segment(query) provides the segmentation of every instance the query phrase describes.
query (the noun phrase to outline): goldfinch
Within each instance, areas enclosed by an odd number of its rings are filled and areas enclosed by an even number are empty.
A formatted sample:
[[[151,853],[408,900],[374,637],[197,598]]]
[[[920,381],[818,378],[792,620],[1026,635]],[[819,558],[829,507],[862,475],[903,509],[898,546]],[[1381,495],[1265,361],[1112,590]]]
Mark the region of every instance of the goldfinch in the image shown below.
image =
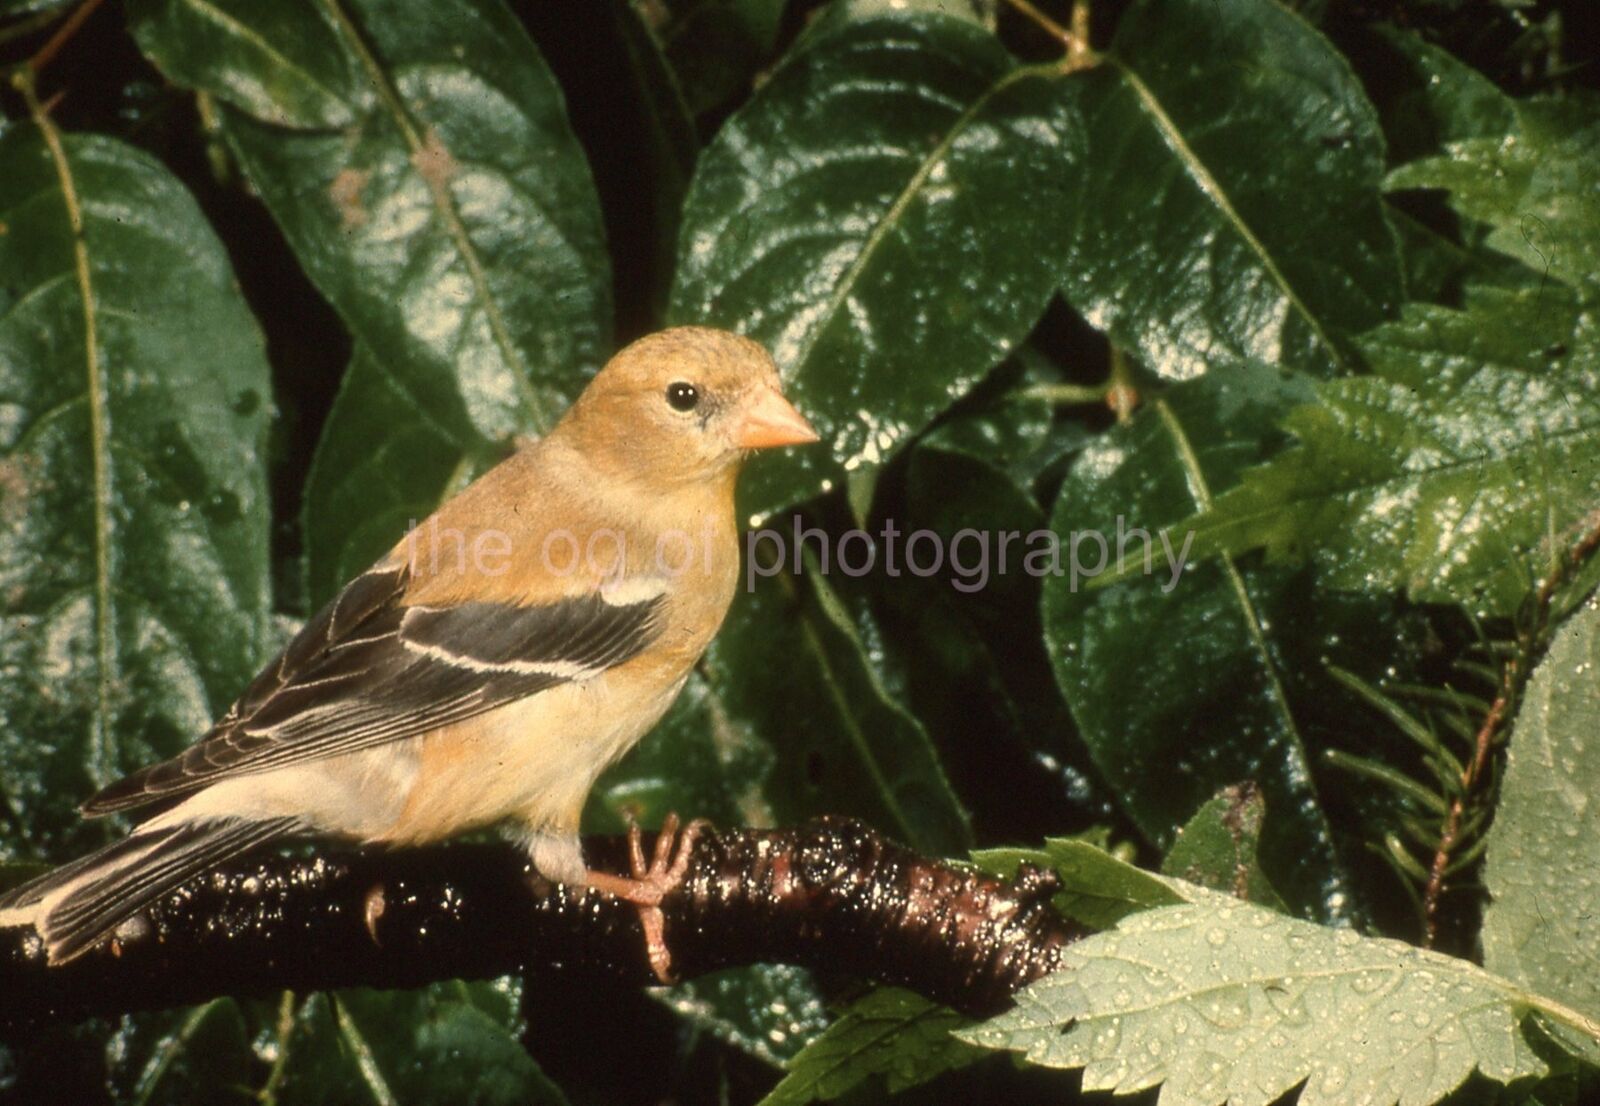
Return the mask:
[[[477,827],[505,824],[525,843],[535,870],[550,879],[615,894],[640,906],[658,974],[666,975],[658,902],[684,865],[670,856],[675,820],[647,866],[635,840],[633,879],[587,871],[577,835],[581,810],[596,778],[649,731],[671,704],[724,619],[739,580],[739,532],[734,513],[735,477],[750,450],[815,442],[816,432],[782,395],[775,365],[760,345],[731,333],[685,326],[648,336],[623,349],[600,371],[548,436],[528,442],[418,525],[310,620],[203,738],[179,756],[133,773],[83,803],[85,815],[150,811],[129,836],[0,896],[0,925],[34,925],[53,964],[68,961],[105,939],[143,907],[204,870],[268,842],[307,835],[394,846],[435,842]]]

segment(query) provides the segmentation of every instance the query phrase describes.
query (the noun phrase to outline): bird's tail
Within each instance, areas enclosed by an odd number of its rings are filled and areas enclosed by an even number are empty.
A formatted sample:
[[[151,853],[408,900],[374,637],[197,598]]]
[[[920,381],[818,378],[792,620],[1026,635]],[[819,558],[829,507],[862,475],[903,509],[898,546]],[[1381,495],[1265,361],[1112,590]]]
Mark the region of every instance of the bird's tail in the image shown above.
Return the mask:
[[[296,820],[282,818],[262,821],[229,820],[187,823],[135,830],[133,834],[0,895],[0,927],[33,925],[45,942],[50,963],[64,963],[89,950],[130,917],[192,877],[243,852],[292,832]]]

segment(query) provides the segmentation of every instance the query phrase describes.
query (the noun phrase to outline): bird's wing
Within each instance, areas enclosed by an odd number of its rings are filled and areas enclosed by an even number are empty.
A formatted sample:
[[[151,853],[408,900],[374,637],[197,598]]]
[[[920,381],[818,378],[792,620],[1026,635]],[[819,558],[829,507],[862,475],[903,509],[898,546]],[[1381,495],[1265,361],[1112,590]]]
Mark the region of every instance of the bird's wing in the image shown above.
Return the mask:
[[[138,771],[101,791],[83,805],[84,814],[100,815],[186,794],[224,778],[341,754],[417,735],[458,722],[563,683],[590,678],[639,654],[658,638],[665,596],[659,593],[627,602],[596,592],[526,606],[493,602],[471,602],[450,607],[405,604],[408,568],[403,564],[379,566],[354,580],[295,636],[208,735],[178,757]]]

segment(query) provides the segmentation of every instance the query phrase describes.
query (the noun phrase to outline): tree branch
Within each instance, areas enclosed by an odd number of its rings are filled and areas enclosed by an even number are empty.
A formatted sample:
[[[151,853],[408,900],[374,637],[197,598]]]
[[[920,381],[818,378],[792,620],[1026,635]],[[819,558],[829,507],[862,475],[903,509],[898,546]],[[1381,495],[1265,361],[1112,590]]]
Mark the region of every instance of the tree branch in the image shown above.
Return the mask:
[[[603,972],[643,986],[654,982],[635,908],[603,895],[552,884],[532,874],[524,856],[507,846],[463,844],[405,851],[351,851],[296,857],[265,855],[225,866],[176,891],[119,931],[118,939],[62,967],[47,967],[41,942],[30,928],[0,931],[0,1024],[66,1019],[193,1003],[222,995],[253,995],[354,986],[407,987],[442,980],[574,968]],[[1081,936],[1048,905],[1057,884],[1053,874],[1029,869],[1015,884],[922,857],[851,820],[824,817],[793,830],[706,832],[695,845],[683,883],[662,902],[675,971],[683,978],[753,962],[783,962],[905,986],[974,1015],[998,1010],[1014,990],[1053,969],[1064,945]],[[624,842],[609,837],[585,842],[592,865],[623,871]]]

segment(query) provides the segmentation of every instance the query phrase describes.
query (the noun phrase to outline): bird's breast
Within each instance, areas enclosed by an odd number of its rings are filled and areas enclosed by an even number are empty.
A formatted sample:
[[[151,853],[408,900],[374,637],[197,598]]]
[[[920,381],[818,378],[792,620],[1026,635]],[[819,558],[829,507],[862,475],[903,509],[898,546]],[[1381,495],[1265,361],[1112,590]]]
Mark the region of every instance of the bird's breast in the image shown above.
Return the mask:
[[[471,829],[510,819],[533,827],[575,832],[583,804],[598,775],[633,746],[660,718],[681,688],[687,669],[666,681],[638,679],[624,665],[592,679],[560,685],[467,722],[438,730],[417,739],[416,773],[402,808],[381,839],[396,844],[419,844],[440,840]]]

